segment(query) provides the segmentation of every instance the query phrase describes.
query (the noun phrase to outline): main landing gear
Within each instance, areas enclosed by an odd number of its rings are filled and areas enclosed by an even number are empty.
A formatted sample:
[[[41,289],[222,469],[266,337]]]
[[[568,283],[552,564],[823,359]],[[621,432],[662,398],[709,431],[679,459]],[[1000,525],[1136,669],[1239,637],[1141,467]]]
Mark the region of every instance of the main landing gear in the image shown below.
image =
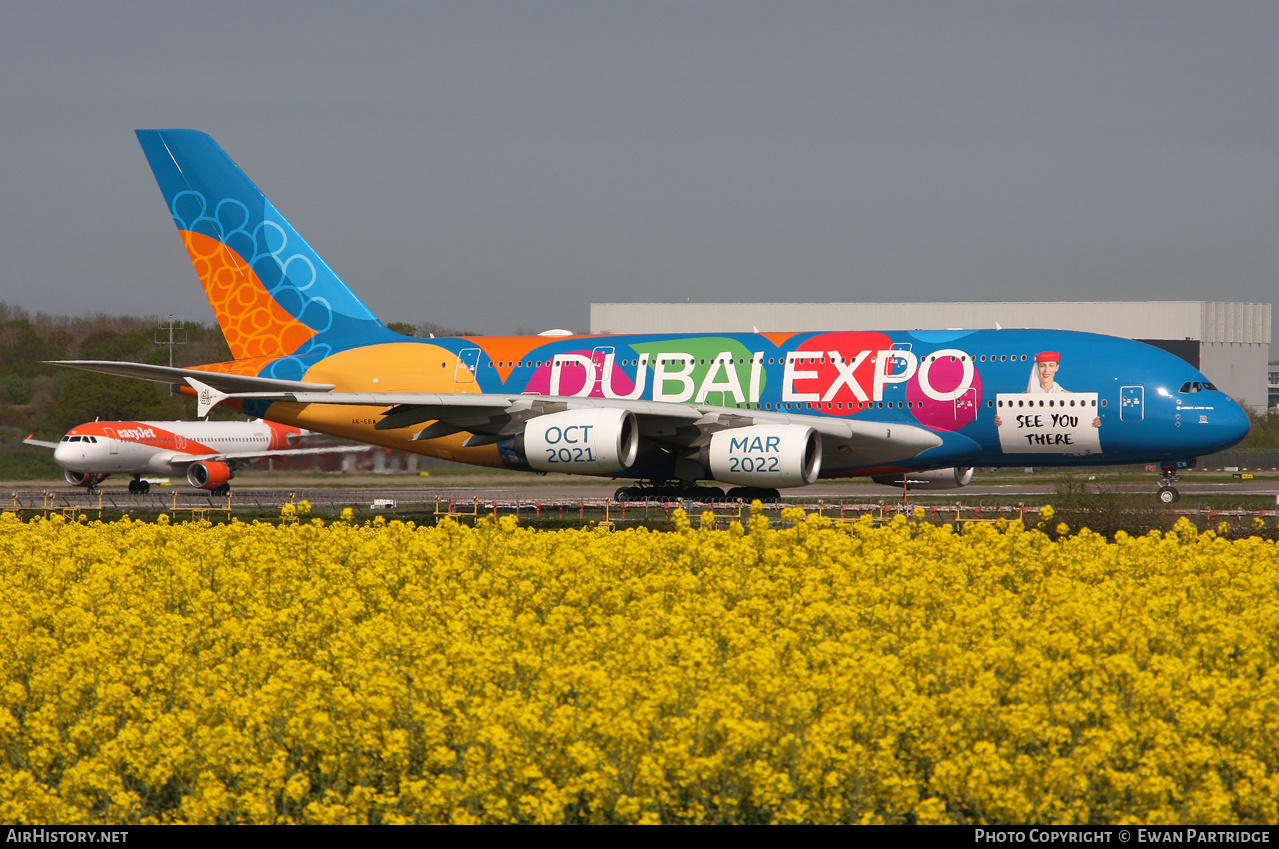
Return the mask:
[[[718,487],[698,486],[689,482],[677,481],[676,482],[644,483],[618,488],[613,495],[614,501],[662,501],[689,500],[705,502],[718,501],[754,501],[775,502],[780,501],[780,493],[775,489],[752,487],[734,487],[726,493]]]
[[[134,479],[129,482],[128,487],[128,491],[133,494],[144,494],[150,491],[150,482],[140,479],[140,476],[134,476]]]
[[[1163,476],[1157,492],[1157,496],[1160,502],[1164,504],[1171,504],[1176,503],[1179,499],[1179,491],[1172,485],[1181,479],[1176,475],[1174,467],[1163,467]]]
[[[658,483],[639,484],[618,488],[614,494],[614,500],[619,502],[628,501],[672,501],[679,500],[716,501],[724,499],[724,491],[716,487],[704,487],[685,482],[664,482]]]

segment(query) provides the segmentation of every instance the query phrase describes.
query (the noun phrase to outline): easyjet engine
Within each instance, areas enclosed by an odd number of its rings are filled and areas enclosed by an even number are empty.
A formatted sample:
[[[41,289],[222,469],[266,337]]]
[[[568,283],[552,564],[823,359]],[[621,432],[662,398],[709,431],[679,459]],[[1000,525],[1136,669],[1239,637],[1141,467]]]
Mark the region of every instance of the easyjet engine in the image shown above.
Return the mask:
[[[214,490],[226,484],[235,475],[226,463],[211,461],[192,463],[187,470],[187,479],[192,486],[204,489]]]
[[[71,485],[79,487],[95,487],[110,475],[107,473],[101,473],[81,472],[69,470],[65,470],[64,473],[65,480]]]
[[[526,459],[532,468],[539,471],[584,474],[611,474],[628,469],[634,462],[638,453],[639,429],[634,413],[618,408],[573,410],[541,416],[530,420],[514,442],[515,451]]]
[[[902,474],[879,475],[871,477],[873,482],[900,488],[904,485],[911,490],[939,490],[960,488],[969,485],[973,476],[973,467],[960,468],[952,467],[925,471],[910,471],[905,474],[905,482]]]
[[[294,447],[305,437],[311,435],[311,432],[297,427],[268,422],[264,420],[257,420],[268,429],[269,436],[268,441],[268,450],[284,450]]]
[[[780,488],[803,486],[814,482],[820,473],[822,448],[820,434],[813,428],[801,425],[757,425],[719,431],[713,434],[708,447],[703,451],[703,464],[709,469],[711,477],[718,481],[746,486]]]

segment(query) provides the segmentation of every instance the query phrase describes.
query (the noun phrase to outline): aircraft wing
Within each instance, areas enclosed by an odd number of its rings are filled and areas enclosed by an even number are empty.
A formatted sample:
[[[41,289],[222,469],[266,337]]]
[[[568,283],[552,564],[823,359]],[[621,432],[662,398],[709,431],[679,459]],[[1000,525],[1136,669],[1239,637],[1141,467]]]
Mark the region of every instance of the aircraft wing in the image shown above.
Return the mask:
[[[225,399],[258,400],[304,404],[348,405],[387,408],[375,429],[396,429],[431,422],[413,438],[432,439],[463,432],[472,434],[464,444],[468,446],[493,444],[517,435],[531,418],[574,409],[623,408],[635,415],[642,435],[656,441],[679,445],[694,445],[715,431],[759,424],[797,424],[811,427],[822,435],[825,452],[838,452],[842,460],[871,465],[903,461],[942,444],[941,438],[925,428],[902,423],[871,422],[796,413],[654,401],[540,395],[436,393],[257,392],[223,393],[212,389],[196,378],[187,378],[200,399],[200,416]]]
[[[332,392],[333,385],[140,364],[105,361],[53,361],[55,365],[168,383],[185,382],[196,390],[200,417],[225,399],[258,400],[306,404],[332,404],[388,408],[375,429],[391,429],[432,422],[415,435],[415,439],[431,439],[463,432],[471,433],[466,445],[496,444],[519,433],[527,421],[540,415],[574,409],[623,407],[635,415],[643,435],[656,441],[687,445],[716,430],[760,424],[800,424],[813,427],[823,436],[824,453],[837,452],[843,463],[865,466],[904,461],[942,444],[941,438],[925,428],[902,423],[872,422],[778,411],[765,411],[657,401],[506,394],[440,393],[366,393]]]
[[[22,441],[24,444],[47,448],[55,449],[59,446],[59,442],[52,442],[34,439],[31,435]]]
[[[232,465],[245,464],[268,458],[280,458],[304,455],[331,453],[351,453],[369,450],[370,445],[352,445],[348,446],[319,446],[310,448],[284,449],[250,452],[230,452],[198,455],[175,453],[165,459],[174,466],[182,467],[198,462],[223,462]]]

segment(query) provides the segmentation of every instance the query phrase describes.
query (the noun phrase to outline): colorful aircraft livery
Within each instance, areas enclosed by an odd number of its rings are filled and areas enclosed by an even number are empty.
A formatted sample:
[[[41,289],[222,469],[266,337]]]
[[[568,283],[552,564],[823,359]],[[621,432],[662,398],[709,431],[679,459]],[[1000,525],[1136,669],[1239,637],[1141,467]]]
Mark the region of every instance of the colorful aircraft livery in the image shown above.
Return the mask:
[[[64,470],[67,483],[93,489],[111,474],[132,474],[129,492],[148,492],[149,484],[142,475],[184,475],[192,486],[225,494],[236,469],[265,458],[303,454],[354,450],[348,447],[294,448],[299,441],[310,434],[298,428],[260,420],[251,422],[201,422],[95,421],[74,427],[56,443],[27,438],[25,443],[54,449],[54,461]]]
[[[191,130],[142,130],[137,134],[235,359],[190,370],[89,360],[66,365],[172,383],[199,395],[202,416],[215,403],[237,404],[253,415],[386,446],[473,464],[618,477],[636,481],[617,494],[695,492],[698,479],[737,485],[730,495],[764,495],[827,477],[864,476],[899,485],[958,486],[970,480],[972,466],[1060,466],[1159,462],[1169,471],[1240,441],[1249,429],[1245,412],[1190,364],[1160,349],[1129,340],[1085,333],[1041,330],[845,331],[676,335],[490,337],[419,339],[392,333],[378,320],[209,136]]]

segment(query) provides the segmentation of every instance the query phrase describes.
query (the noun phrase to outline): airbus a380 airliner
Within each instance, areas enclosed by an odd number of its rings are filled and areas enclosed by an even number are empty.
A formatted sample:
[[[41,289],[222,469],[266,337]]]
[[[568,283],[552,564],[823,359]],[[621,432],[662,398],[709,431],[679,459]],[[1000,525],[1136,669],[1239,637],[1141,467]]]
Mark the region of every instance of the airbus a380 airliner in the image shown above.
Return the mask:
[[[64,470],[66,481],[92,490],[111,474],[130,474],[129,492],[146,493],[150,486],[142,475],[184,475],[192,486],[225,495],[236,469],[267,458],[363,449],[347,447],[296,448],[298,441],[312,434],[297,427],[259,420],[251,422],[180,421],[170,422],[136,421],[94,421],[74,427],[56,443],[27,438],[24,443],[53,449],[55,462]]]
[[[1187,362],[1145,343],[1093,334],[1051,330],[828,331],[671,335],[492,337],[420,339],[395,334],[384,326],[210,137],[192,130],[140,130],[138,137],[235,359],[192,369],[97,361],[63,362],[67,366],[176,384],[199,397],[201,413],[222,402],[272,420],[463,463],[629,479],[618,498],[651,494],[723,494],[695,484],[707,479],[737,486],[729,496],[762,497],[823,478],[865,476],[900,486],[903,479],[937,487],[965,485],[975,466],[1085,466],[1158,462],[1166,471],[1160,499],[1175,501],[1174,471],[1241,440],[1250,426],[1245,412]]]

